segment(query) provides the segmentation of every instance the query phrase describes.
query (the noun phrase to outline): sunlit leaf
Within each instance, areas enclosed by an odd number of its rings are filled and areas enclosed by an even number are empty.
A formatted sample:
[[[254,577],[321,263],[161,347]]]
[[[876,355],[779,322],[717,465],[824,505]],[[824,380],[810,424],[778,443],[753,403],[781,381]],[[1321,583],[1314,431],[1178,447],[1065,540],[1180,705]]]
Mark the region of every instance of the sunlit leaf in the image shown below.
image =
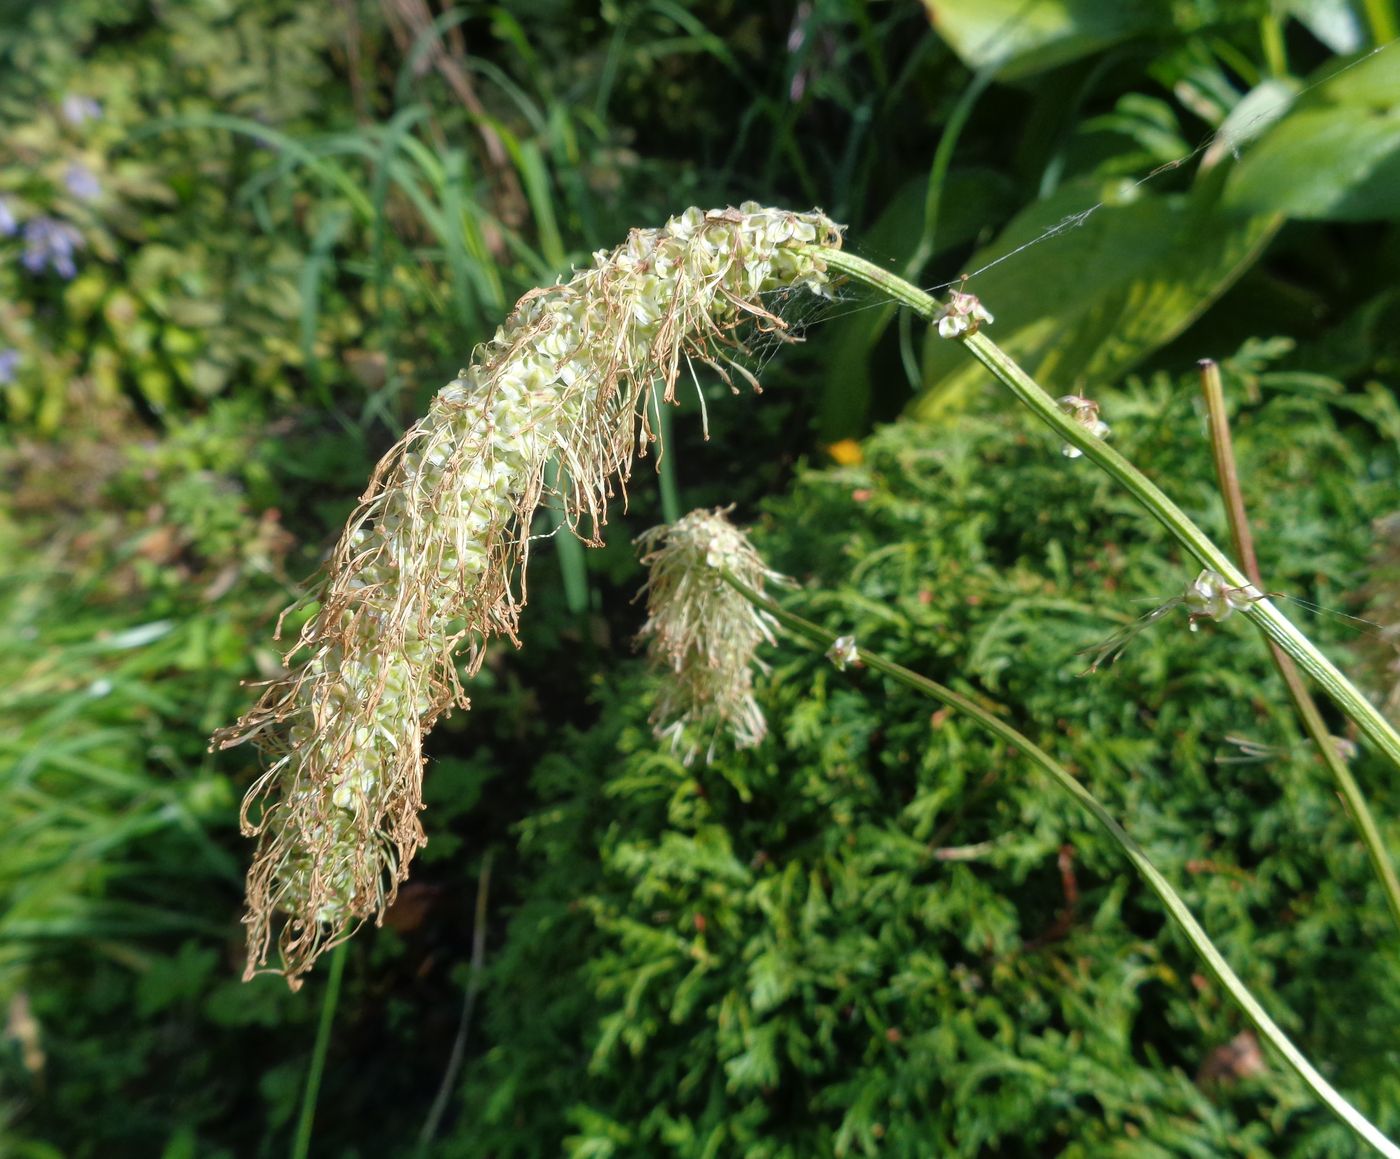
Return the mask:
[[[1231,176],[1225,194],[1225,205],[1245,212],[1280,212],[1293,217],[1334,220],[1367,220],[1400,217],[1400,53],[1393,50],[1376,53],[1300,97],[1290,114],[1273,127],[1245,156]]]
[[[1279,224],[1275,217],[1237,218],[1218,213],[1206,192],[1154,196],[1127,182],[1111,188],[1072,186],[1022,212],[990,248],[973,256],[968,265],[973,271],[1039,238],[1045,239],[973,279],[968,285],[995,317],[994,339],[1055,393],[1093,393],[1181,332],[1254,261]],[[955,344],[930,331],[924,359],[924,392],[912,408],[926,418],[962,401],[969,387],[988,381],[986,373]]]
[[[1357,5],[1345,0],[1289,0],[1286,6],[1290,14],[1306,26],[1313,36],[1338,54],[1356,52],[1365,44],[1366,30]]]
[[[1100,0],[923,0],[932,25],[971,70],[999,65],[1002,78],[1024,77],[1075,60],[1133,36],[1172,28],[1172,8],[1162,0],[1124,0],[1120,3],[1104,3]]]

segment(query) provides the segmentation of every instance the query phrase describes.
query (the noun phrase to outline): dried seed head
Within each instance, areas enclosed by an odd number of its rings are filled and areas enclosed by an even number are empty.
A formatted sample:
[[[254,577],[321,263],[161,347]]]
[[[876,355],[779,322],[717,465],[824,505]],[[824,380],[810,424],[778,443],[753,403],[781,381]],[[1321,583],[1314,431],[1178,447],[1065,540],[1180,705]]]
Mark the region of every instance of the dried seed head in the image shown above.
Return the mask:
[[[249,975],[265,966],[275,941],[281,971],[294,985],[319,955],[369,917],[381,920],[424,837],[421,822],[422,739],[441,714],[465,702],[457,664],[474,674],[492,637],[516,637],[533,514],[549,492],[546,467],[558,463],[556,495],[576,533],[597,541],[615,477],[625,484],[634,454],[657,438],[648,420],[653,393],[670,402],[682,362],[707,362],[728,380],[746,329],[782,337],[786,325],[764,305],[764,294],[801,287],[823,295],[828,278],[820,247],[839,247],[840,229],[820,213],[796,214],[747,204],[736,210],[688,210],[658,230],[634,230],[626,243],[565,283],[528,293],[470,366],[434,398],[427,416],[382,460],[334,552],[314,612],[286,660],[289,670],[242,720],[214,737],[222,748],[252,740],[267,752],[271,764],[244,801],[243,831],[260,839],[248,880]]]
[[[720,736],[726,734],[741,748],[758,744],[766,734],[766,721],[753,696],[753,672],[762,666],[755,653],[760,642],[772,643],[773,620],[723,580],[722,571],[762,594],[767,583],[786,583],[782,576],[766,567],[743,533],[726,519],[727,510],[695,511],[673,524],[652,529],[638,537],[647,573],[648,618],[639,635],[660,682],[651,720],[657,738],[668,739],[688,765],[703,748],[709,761]]]

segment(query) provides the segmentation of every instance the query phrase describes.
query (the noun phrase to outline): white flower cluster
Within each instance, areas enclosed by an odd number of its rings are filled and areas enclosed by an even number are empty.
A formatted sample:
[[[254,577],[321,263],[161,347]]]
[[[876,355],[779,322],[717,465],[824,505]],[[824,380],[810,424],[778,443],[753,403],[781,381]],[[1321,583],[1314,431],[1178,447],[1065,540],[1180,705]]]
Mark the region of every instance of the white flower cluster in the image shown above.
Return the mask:
[[[937,320],[937,327],[940,337],[949,339],[976,332],[982,324],[994,323],[994,318],[983,306],[975,295],[959,291],[950,291],[948,303],[944,307]]]
[[[742,531],[728,522],[725,509],[691,513],[673,524],[652,529],[638,538],[647,572],[648,618],[637,639],[645,641],[653,670],[662,675],[651,719],[657,738],[668,740],[689,765],[704,747],[707,761],[713,758],[718,737],[727,734],[738,748],[755,746],[766,736],[766,721],[753,695],[754,671],[763,667],[755,655],[760,642],[773,643],[774,620],[723,579],[724,571],[762,596],[767,583],[786,583],[783,577],[767,568]]]
[[[293,983],[321,953],[369,917],[381,918],[424,837],[421,824],[422,739],[441,714],[465,702],[457,666],[475,672],[492,637],[516,638],[532,519],[554,478],[572,529],[594,542],[604,521],[612,479],[627,477],[634,455],[657,437],[648,420],[654,394],[670,403],[683,361],[734,367],[745,327],[781,334],[784,322],[765,307],[764,294],[799,287],[822,295],[828,281],[821,249],[840,247],[840,229],[820,213],[798,214],[746,204],[735,210],[688,210],[658,230],[633,230],[626,243],[565,283],[528,293],[467,369],[434,398],[429,413],[380,464],[334,555],[318,605],[288,660],[292,674],[268,688],[254,710],[214,739],[224,747],[252,739],[271,755],[269,768],[244,801],[244,830],[261,840],[248,882],[249,974],[265,965],[275,937],[283,971]]]

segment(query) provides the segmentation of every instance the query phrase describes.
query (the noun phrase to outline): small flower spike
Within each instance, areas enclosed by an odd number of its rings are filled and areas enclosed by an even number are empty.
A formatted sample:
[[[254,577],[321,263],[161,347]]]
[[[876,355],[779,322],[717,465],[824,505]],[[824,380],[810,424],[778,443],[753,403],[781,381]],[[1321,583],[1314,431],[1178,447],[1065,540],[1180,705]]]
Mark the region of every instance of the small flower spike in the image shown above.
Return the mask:
[[[661,681],[651,719],[657,739],[667,739],[688,765],[704,748],[707,762],[713,759],[719,737],[727,734],[740,749],[757,745],[766,734],[766,721],[752,693],[754,670],[764,670],[755,653],[760,643],[773,643],[773,621],[724,580],[724,571],[762,595],[767,584],[788,582],[766,567],[744,534],[726,519],[726,510],[695,511],[671,525],[655,528],[637,537],[647,571],[648,618],[637,639],[646,642],[648,658]]]
[[[660,229],[634,230],[626,243],[561,284],[530,292],[460,376],[440,391],[423,418],[380,463],[332,556],[284,677],[271,683],[243,719],[213,738],[223,748],[252,740],[267,754],[267,769],[243,803],[242,828],[260,842],[247,881],[248,975],[265,967],[273,950],[293,987],[318,956],[370,918],[381,921],[425,836],[420,821],[423,738],[442,714],[467,704],[458,673],[475,674],[492,639],[516,640],[534,515],[552,490],[577,535],[597,543],[616,479],[625,484],[634,456],[658,439],[650,420],[654,399],[672,403],[681,367],[706,362],[726,378],[744,351],[744,332],[784,336],[786,324],[765,305],[774,291],[828,292],[822,248],[840,246],[840,229],[820,213],[795,214],[748,203],[734,210],[687,210]],[[762,727],[749,716],[738,725],[749,736]]]
[[[995,319],[981,304],[979,299],[974,295],[960,291],[951,291],[949,301],[938,318],[938,334],[944,338],[952,338],[976,332],[982,324],[991,324]]]
[[[1109,437],[1112,428],[1099,418],[1099,405],[1096,401],[1077,395],[1067,395],[1058,399],[1057,404],[1060,410],[1071,418],[1093,436],[1101,440]],[[1083,452],[1077,447],[1067,443],[1061,447],[1062,454],[1071,459],[1081,457]]]

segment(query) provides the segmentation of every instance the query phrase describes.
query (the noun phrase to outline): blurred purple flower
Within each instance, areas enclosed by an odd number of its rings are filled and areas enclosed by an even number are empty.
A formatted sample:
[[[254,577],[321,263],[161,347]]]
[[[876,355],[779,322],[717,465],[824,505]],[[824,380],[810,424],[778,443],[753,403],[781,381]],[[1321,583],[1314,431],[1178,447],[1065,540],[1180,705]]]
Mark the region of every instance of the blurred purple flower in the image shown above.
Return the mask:
[[[26,269],[32,273],[39,274],[48,266],[65,279],[72,278],[76,272],[73,254],[84,247],[82,235],[70,224],[51,218],[41,216],[29,220],[24,227],[25,251],[21,260]]]
[[[13,381],[15,369],[20,361],[20,354],[16,349],[0,348],[0,385],[8,384]]]
[[[0,237],[6,237],[13,236],[18,230],[18,223],[5,200],[0,197]]]
[[[61,102],[61,115],[70,126],[77,127],[89,120],[101,119],[102,113],[101,105],[93,98],[75,94],[67,94]]]
[[[89,201],[96,199],[101,193],[101,186],[95,174],[85,166],[76,163],[69,166],[64,177],[64,183],[70,194],[82,200]]]

